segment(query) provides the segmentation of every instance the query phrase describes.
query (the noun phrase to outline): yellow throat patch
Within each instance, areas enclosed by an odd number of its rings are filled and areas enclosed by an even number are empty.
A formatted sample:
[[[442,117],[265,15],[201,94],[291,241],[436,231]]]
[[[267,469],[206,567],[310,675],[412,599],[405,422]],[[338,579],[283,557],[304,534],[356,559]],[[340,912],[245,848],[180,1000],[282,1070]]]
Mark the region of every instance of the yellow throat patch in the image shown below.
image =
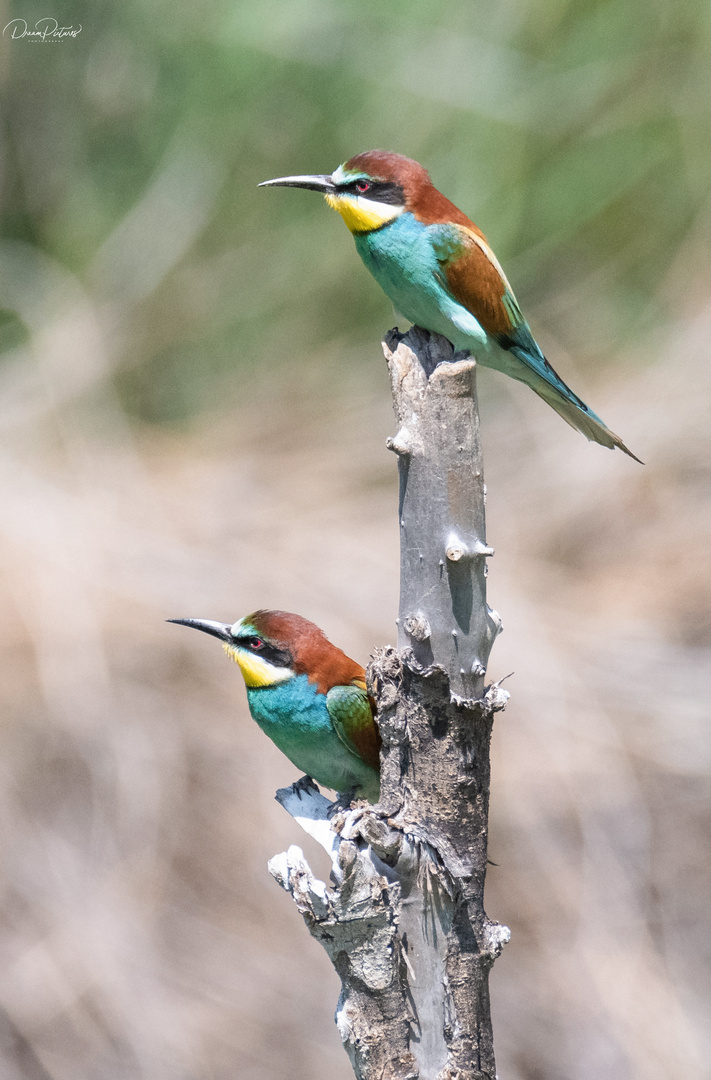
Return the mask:
[[[352,233],[368,232],[379,228],[393,220],[403,212],[403,207],[382,203],[359,196],[348,194],[333,194],[327,193],[325,198],[330,207],[338,211]]]
[[[294,676],[294,672],[290,669],[276,666],[248,650],[233,646],[225,643],[223,647],[228,656],[238,664],[241,670],[246,686],[250,688],[255,688],[271,686],[286,681]]]

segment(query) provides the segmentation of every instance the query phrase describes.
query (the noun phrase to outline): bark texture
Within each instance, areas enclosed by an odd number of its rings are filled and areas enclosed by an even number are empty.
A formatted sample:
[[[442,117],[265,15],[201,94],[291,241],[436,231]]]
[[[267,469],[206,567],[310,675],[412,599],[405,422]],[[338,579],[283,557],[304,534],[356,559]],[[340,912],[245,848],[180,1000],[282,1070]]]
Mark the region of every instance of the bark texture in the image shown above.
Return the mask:
[[[501,621],[486,605],[486,558],[494,552],[485,544],[484,489],[475,390],[475,361],[456,357],[447,340],[414,328],[404,336],[393,330],[383,341],[391,376],[398,432],[387,444],[398,454],[400,475],[401,585],[398,651],[389,647],[375,654],[367,671],[383,740],[380,804],[364,805],[336,815],[326,828],[325,800],[314,792],[279,792],[280,801],[333,856],[332,888],[315,879],[297,847],[271,861],[270,870],[295,899],[312,934],[325,946],[343,983],[335,1019],[358,1080],[495,1080],[487,973],[509,936],[508,929],[489,920],[483,908],[489,791],[489,744],[494,713],[505,706],[508,695],[497,685],[484,688],[485,664]]]
[[[441,665],[449,673],[451,692],[471,699],[481,694],[489,653],[501,623],[486,603],[486,558],[494,553],[485,540],[485,492],[475,385],[476,363],[471,357],[458,358],[448,340],[415,327],[404,336],[393,330],[383,343],[390,372],[398,432],[387,444],[399,456],[401,557],[399,649],[411,648],[416,661],[422,666]]]

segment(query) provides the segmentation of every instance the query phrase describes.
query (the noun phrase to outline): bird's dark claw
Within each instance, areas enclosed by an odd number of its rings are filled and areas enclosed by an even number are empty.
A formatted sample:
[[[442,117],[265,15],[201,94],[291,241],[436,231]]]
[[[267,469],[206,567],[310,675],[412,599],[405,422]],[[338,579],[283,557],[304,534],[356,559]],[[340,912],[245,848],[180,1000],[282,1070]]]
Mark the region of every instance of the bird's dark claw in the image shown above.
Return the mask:
[[[320,794],[320,790],[314,779],[307,775],[305,775],[291,785],[293,792],[301,799],[303,795],[308,794],[309,791],[313,791],[318,794]]]
[[[356,788],[353,787],[345,792],[339,792],[336,799],[330,805],[327,811],[327,815],[329,820],[334,818],[338,814],[350,810],[352,804],[356,797]]]

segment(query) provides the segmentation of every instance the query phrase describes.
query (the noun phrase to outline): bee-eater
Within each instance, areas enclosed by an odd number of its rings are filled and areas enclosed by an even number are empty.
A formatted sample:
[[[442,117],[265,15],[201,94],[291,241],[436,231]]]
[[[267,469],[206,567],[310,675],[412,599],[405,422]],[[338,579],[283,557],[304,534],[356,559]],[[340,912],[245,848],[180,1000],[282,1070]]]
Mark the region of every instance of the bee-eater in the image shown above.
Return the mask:
[[[565,384],[546,359],[533,336],[501,266],[480,229],[434,187],[425,168],[413,160],[391,152],[376,150],[356,155],[329,175],[289,176],[266,181],[259,186],[287,186],[322,191],[328,204],[340,213],[352,234],[363,262],[401,314],[412,323],[448,338],[457,350],[471,351],[479,362],[527,384],[569,423],[589,439],[609,448],[617,447],[637,460],[615,433]]]
[[[375,803],[379,796],[379,754],[381,742],[366,686],[364,669],[333,644],[315,624],[298,615],[278,610],[259,610],[232,624],[196,619],[176,619],[168,621],[193,627],[221,639],[226,653],[239,665],[245,682],[250,712],[255,721],[297,768],[327,788],[340,792],[350,791]]]

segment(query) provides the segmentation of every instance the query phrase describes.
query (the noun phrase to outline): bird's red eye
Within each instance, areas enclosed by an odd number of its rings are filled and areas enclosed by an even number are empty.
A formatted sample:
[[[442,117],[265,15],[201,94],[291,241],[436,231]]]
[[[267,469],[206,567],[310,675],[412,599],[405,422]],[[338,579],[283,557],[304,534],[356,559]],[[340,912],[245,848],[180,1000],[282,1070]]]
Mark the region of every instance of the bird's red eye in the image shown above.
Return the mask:
[[[262,648],[264,644],[263,640],[258,637],[254,637],[251,641],[251,646],[254,650],[258,650]]]
[[[358,180],[356,183],[356,187],[359,192],[365,192],[369,190],[371,186],[370,182],[366,180]]]

